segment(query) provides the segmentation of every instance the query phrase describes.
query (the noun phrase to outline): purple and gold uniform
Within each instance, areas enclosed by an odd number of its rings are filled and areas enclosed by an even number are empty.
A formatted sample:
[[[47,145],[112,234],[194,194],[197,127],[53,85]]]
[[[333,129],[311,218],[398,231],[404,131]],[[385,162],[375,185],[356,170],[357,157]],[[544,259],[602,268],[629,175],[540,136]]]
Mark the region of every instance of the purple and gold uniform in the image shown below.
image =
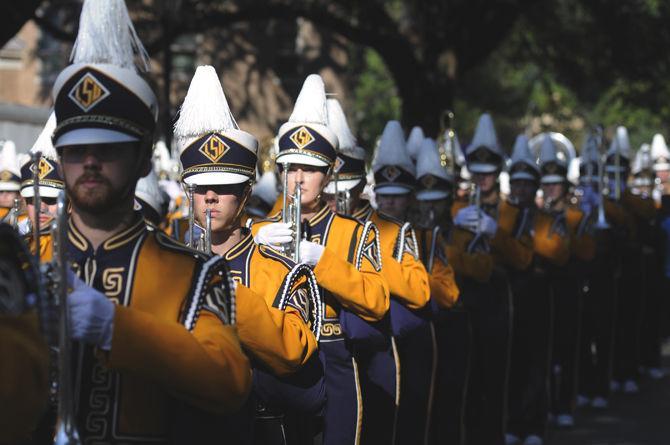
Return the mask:
[[[431,372],[434,367],[427,360],[435,360],[429,322],[430,312],[426,306],[430,297],[428,278],[425,268],[419,259],[416,249],[416,237],[410,225],[374,210],[367,204],[353,215],[361,222],[371,221],[379,229],[381,245],[382,273],[388,284],[391,297],[391,323],[394,336],[393,343],[378,354],[361,354],[361,361],[370,381],[364,388],[375,384],[383,387],[398,402],[396,419],[395,440],[402,444],[408,437],[416,437],[424,432],[432,386]],[[364,429],[376,431],[379,438],[379,431],[388,431],[387,426],[366,421]],[[386,416],[379,412],[377,422],[386,424]],[[385,404],[380,403],[377,411],[384,409]]]
[[[180,419],[173,416],[175,406],[188,405],[187,410],[192,408],[220,414],[235,412],[245,400],[251,383],[249,364],[240,347],[235,327],[228,324],[231,315],[220,299],[221,285],[218,281],[204,282],[210,288],[206,293],[196,320],[189,311],[201,296],[196,294],[206,258],[175,243],[162,233],[146,225],[139,214],[130,227],[107,240],[95,250],[71,221],[69,226],[67,249],[74,270],[84,282],[102,292],[117,304],[111,350],[107,353],[79,345],[75,348],[78,404],[77,422],[83,442],[110,443],[167,443],[176,431],[186,431],[195,425],[180,425]],[[237,299],[252,298],[244,287],[240,287]]]
[[[360,390],[358,367],[354,354],[354,344],[348,340],[339,320],[340,312],[345,309],[367,321],[373,322],[381,320],[389,310],[389,296],[388,285],[381,274],[382,260],[379,254],[378,241],[370,223],[364,225],[353,219],[336,214],[325,206],[306,222],[305,232],[310,241],[326,246],[323,255],[313,270],[322,292],[324,318],[319,343],[320,355],[324,365],[326,382],[327,400],[324,416],[328,419],[338,419],[324,422],[324,434],[335,438],[360,437],[363,415],[363,402]],[[254,233],[265,224],[280,221],[280,215],[253,224],[252,229]]]

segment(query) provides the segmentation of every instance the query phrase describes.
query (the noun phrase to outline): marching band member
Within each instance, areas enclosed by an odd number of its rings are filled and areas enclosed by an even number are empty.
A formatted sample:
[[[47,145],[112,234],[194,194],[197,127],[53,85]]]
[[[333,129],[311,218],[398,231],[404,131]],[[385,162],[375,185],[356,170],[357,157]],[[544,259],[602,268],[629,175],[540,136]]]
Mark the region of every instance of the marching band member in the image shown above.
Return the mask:
[[[384,129],[373,166],[375,174],[375,196],[380,211],[373,210],[369,204],[353,210],[355,217],[364,223],[370,221],[378,227],[380,234],[382,262],[385,266],[381,271],[388,283],[391,296],[390,320],[393,337],[391,346],[399,361],[399,370],[395,372],[399,379],[389,380],[396,384],[394,399],[398,402],[394,435],[396,443],[406,443],[426,435],[430,408],[435,354],[427,304],[430,298],[427,272],[418,257],[414,233],[410,224],[406,222],[406,214],[414,184],[414,166],[406,151],[403,131],[397,121],[389,121]],[[388,432],[388,422],[377,418],[378,428]],[[394,367],[392,362],[387,367],[388,372]],[[344,116],[338,106],[342,121]],[[395,205],[399,200],[405,204]],[[349,143],[352,148],[356,143]],[[372,437],[380,437],[379,433]]]
[[[437,355],[435,335],[430,318],[430,309],[426,306],[430,298],[430,287],[427,273],[420,259],[416,244],[416,235],[407,219],[415,184],[415,167],[405,146],[404,135],[399,122],[390,120],[385,127],[373,165],[375,176],[374,192],[379,211],[370,210],[364,220],[370,220],[380,228],[383,262],[386,267],[383,272],[389,283],[392,296],[391,311],[391,323],[400,360],[400,383],[399,406],[396,427],[396,443],[403,444],[418,440],[426,441],[429,430]]]
[[[466,313],[462,309],[457,307],[459,292],[455,279],[454,272],[447,257],[446,242],[450,235],[451,225],[451,217],[449,211],[454,178],[442,165],[436,144],[431,138],[425,138],[417,155],[415,196],[418,211],[415,220],[418,253],[428,273],[431,296],[431,307],[434,315],[433,320],[437,350],[437,361],[433,363],[431,408],[428,413],[430,439],[428,443],[459,443],[458,432],[463,418],[464,388],[466,384],[467,362],[467,347],[469,336]]]
[[[398,352],[390,329],[386,329],[380,337],[380,341],[364,345],[360,343],[356,344],[355,355],[358,365],[363,403],[366,411],[375,414],[364,418],[361,437],[363,443],[393,443],[400,391],[400,370]],[[362,188],[366,185],[365,159],[366,151],[356,145],[356,140],[348,125],[343,111],[337,99],[327,99],[328,125],[338,139],[338,150],[331,180],[324,190],[324,198],[332,211],[349,217],[360,208]],[[396,261],[390,256],[385,255],[385,237],[384,228],[379,226],[378,221],[373,221],[380,232],[379,237],[381,244],[381,262],[387,267],[382,269],[382,274],[387,281],[393,300],[394,284],[404,279],[398,268],[392,269],[399,275],[390,281],[387,271],[394,267],[386,261]],[[370,213],[355,218],[363,224],[370,220]]]
[[[38,422],[44,411],[48,397],[48,349],[38,325],[38,317],[28,296],[37,294],[35,283],[36,266],[24,244],[10,225],[0,223],[0,266],[3,276],[3,284],[0,288],[0,356],[4,358],[0,362],[0,416],[0,443],[7,444],[28,442]]]
[[[297,196],[296,188],[300,186],[301,200],[290,204],[301,206],[301,221],[297,221],[306,238],[300,241],[299,252],[300,260],[312,266],[324,300],[324,320],[319,343],[319,354],[324,364],[327,398],[324,415],[323,444],[359,443],[364,409],[360,390],[358,365],[354,352],[359,331],[352,327],[352,319],[373,322],[382,320],[389,309],[389,288],[381,273],[382,263],[376,231],[372,223],[362,224],[355,220],[332,212],[323,200],[322,194],[336,159],[337,137],[328,127],[326,99],[323,81],[318,75],[309,75],[305,81],[288,122],[280,127],[278,138],[279,153],[276,160],[287,183],[286,196]],[[252,230],[258,243],[279,246],[290,241],[295,235],[287,224],[281,222],[281,214],[274,214],[264,221],[253,223]]]
[[[254,369],[254,404],[256,424],[254,428],[235,425],[245,435],[235,439],[236,443],[255,440],[255,443],[284,443],[281,407],[268,406],[271,401],[263,400],[264,393],[274,388],[258,388],[259,375],[269,370],[274,375],[281,377],[293,374],[308,362],[317,349],[317,339],[310,329],[310,324],[318,334],[320,303],[316,283],[306,282],[292,260],[266,246],[256,246],[250,232],[241,222],[242,210],[250,193],[256,167],[258,142],[252,135],[238,128],[229,108],[216,71],[210,66],[199,66],[194,76],[176,122],[174,135],[181,152],[182,180],[186,185],[196,185],[193,207],[194,215],[202,235],[194,237],[194,242],[207,238],[209,245],[201,246],[203,251],[223,257],[228,262],[233,279],[239,284],[252,290],[254,294],[236,300],[237,328],[242,345],[251,358]],[[318,410],[323,399],[310,400],[305,412],[312,405]],[[296,394],[290,394],[290,399],[279,401],[288,406],[295,402]],[[255,405],[259,403],[263,405],[262,410]]]
[[[616,332],[613,377],[615,389],[620,385],[624,393],[632,394],[639,391],[637,383],[639,359],[638,343],[640,319],[643,307],[644,295],[640,295],[640,278],[645,275],[642,245],[645,239],[648,246],[654,243],[653,231],[649,227],[650,222],[654,220],[656,211],[653,201],[633,194],[627,186],[632,151],[626,127],[618,126],[606,156],[605,170],[608,176],[610,196],[626,216],[625,237],[622,241],[621,273],[617,303]]]
[[[473,193],[473,204],[464,207],[462,201],[455,201],[452,211],[455,226],[452,237],[452,247],[448,253],[451,264],[455,271],[460,291],[460,299],[469,314],[472,328],[472,355],[466,406],[466,437],[469,443],[503,443],[504,436],[511,315],[511,300],[508,281],[501,264],[508,264],[520,269],[526,268],[533,252],[526,246],[521,245],[508,232],[498,230],[497,218],[502,219],[505,215],[499,215],[499,196],[495,182],[502,167],[504,155],[499,145],[490,115],[484,113],[480,118],[472,141],[465,151],[467,166],[476,189]],[[480,255],[475,267],[465,260],[473,253]]]
[[[234,323],[234,299],[223,260],[209,260],[171,241],[167,236],[147,225],[139,212],[134,211],[134,193],[137,181],[151,170],[151,150],[157,115],[157,100],[150,87],[135,70],[133,49],[147,68],[146,54],[136,35],[123,0],[86,0],[83,6],[72,64],[57,77],[53,91],[57,127],[53,136],[71,206],[66,249],[76,276],[70,278],[73,289],[67,300],[74,351],[76,426],[83,443],[184,443],[187,437],[197,443],[203,418],[193,413],[204,411],[217,415],[237,411],[246,398],[251,380],[249,364],[240,347]],[[244,288],[237,295],[244,298]]]
[[[556,228],[560,222],[545,209],[541,210],[535,208],[535,196],[540,183],[541,171],[531,153],[528,140],[523,134],[516,139],[510,167],[510,197],[500,205],[511,209],[500,214],[516,214],[516,218],[501,218],[499,230],[510,231],[521,243],[532,246],[533,258],[525,269],[508,268],[513,298],[514,316],[512,334],[508,431],[506,439],[507,444],[518,443],[522,437],[524,444],[540,444],[544,441],[549,408],[548,383],[552,332],[552,293],[550,280],[556,280],[557,271],[567,262],[569,254],[568,237]],[[541,149],[542,169],[555,160],[553,146],[545,141]],[[555,176],[543,175],[542,180],[551,181]]]
[[[666,284],[670,275],[670,250],[667,246],[666,240],[670,239],[670,226],[668,216],[670,213],[670,184],[670,152],[662,134],[655,134],[652,140],[651,149],[651,156],[654,164],[653,168],[656,175],[655,186],[652,195],[659,213],[659,228],[663,237],[660,246],[665,246],[660,249],[664,269],[662,282]],[[662,302],[661,316],[662,336],[666,337],[670,336],[670,299],[664,298]],[[655,372],[657,376],[662,377],[663,372]]]
[[[617,283],[620,277],[620,255],[622,231],[627,223],[626,217],[620,206],[603,196],[603,186],[604,168],[599,151],[599,140],[595,137],[589,137],[581,152],[580,167],[580,209],[593,220],[591,230],[587,225],[586,229],[587,233],[591,232],[595,243],[595,253],[590,264],[588,291],[583,300],[583,316],[581,330],[579,366],[580,368],[578,405],[590,403],[593,408],[602,409],[609,407],[610,385],[612,370],[616,313]]]
[[[16,155],[16,149],[13,141],[6,141],[0,150],[0,222],[9,222],[13,210],[15,206],[15,199],[19,197],[19,193],[21,178],[21,174]]]
[[[659,216],[655,210],[652,219],[637,218],[638,223],[642,226],[637,230],[641,237],[643,258],[642,269],[643,273],[641,281],[644,299],[640,327],[640,366],[652,379],[660,379],[664,374],[661,368],[661,334],[660,330],[663,292],[662,281],[663,272],[662,268],[663,254],[662,247],[665,241],[659,226]],[[656,208],[653,198],[653,193],[655,182],[655,175],[651,153],[651,146],[647,144],[642,144],[631,165],[632,182],[631,193],[639,197],[647,203]]]
[[[656,174],[656,178],[654,192],[654,199],[658,208],[661,206],[661,200],[662,196],[670,194],[670,151],[662,134],[654,134],[651,145],[651,156],[654,164],[653,168]]]
[[[58,195],[64,188],[64,183],[60,171],[58,156],[51,140],[51,135],[56,127],[56,117],[52,112],[44,128],[31,149],[31,153],[42,152],[37,166],[30,160],[21,167],[21,196],[25,199],[29,225],[24,228],[20,228],[20,232],[24,230],[31,251],[35,252],[33,228],[35,224],[36,215],[39,215],[40,238],[40,256],[43,262],[51,260],[51,241],[50,225],[56,213],[56,200]],[[40,209],[36,212],[34,201],[34,179],[35,171],[38,173]]]
[[[534,246],[542,245],[549,246],[554,245],[554,255],[546,253],[542,255],[549,260],[546,266],[546,276],[553,301],[553,312],[549,322],[553,329],[553,344],[548,347],[552,366],[551,381],[551,407],[556,416],[556,422],[559,427],[570,427],[574,424],[573,417],[577,385],[577,381],[580,327],[582,316],[582,295],[584,267],[581,261],[591,259],[583,254],[584,246],[588,246],[587,232],[588,216],[569,203],[568,196],[568,170],[574,156],[574,148],[569,140],[559,133],[544,133],[539,136],[539,157],[543,198],[540,214],[547,218],[548,231],[535,227]],[[542,415],[546,418],[546,412]]]

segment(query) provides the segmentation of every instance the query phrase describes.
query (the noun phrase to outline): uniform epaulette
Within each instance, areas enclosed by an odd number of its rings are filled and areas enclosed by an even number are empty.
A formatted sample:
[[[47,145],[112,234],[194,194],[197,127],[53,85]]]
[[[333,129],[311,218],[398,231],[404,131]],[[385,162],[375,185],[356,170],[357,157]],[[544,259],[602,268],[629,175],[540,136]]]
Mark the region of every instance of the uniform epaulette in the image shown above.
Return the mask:
[[[265,245],[258,245],[257,247],[259,252],[265,257],[273,259],[282,263],[289,271],[294,267],[296,263],[290,258],[286,256],[280,252],[269,247]]]
[[[193,256],[201,260],[206,261],[209,257],[204,253],[198,250],[191,248],[172,238],[167,235],[159,230],[151,230],[152,233],[154,233],[157,244],[162,248],[174,252],[188,255]]]
[[[364,257],[368,259],[378,273],[382,268],[380,236],[378,228],[371,222],[366,222],[363,227],[363,231],[360,238],[360,242],[355,257],[354,265],[359,270],[361,269],[362,261]],[[370,233],[374,233],[375,236],[371,243],[366,243]]]

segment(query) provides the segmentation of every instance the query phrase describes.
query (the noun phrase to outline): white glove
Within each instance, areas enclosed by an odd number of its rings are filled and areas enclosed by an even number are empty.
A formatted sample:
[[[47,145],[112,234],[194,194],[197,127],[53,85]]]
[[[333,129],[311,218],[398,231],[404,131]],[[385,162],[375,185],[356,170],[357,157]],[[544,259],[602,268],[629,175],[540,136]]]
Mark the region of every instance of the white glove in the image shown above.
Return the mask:
[[[276,248],[293,240],[292,231],[289,224],[283,223],[272,223],[261,227],[254,238],[255,243],[260,245],[263,244]]]
[[[498,225],[494,218],[485,213],[486,212],[481,211],[481,217],[480,221],[479,232],[489,237],[489,238],[493,238],[497,231]]]
[[[309,241],[304,241],[304,240],[300,242],[300,259],[302,263],[305,263],[311,266],[315,266],[318,262],[323,254],[325,247],[319,244]]]
[[[457,214],[454,219],[454,224],[457,226],[472,232],[477,232],[478,211],[477,207],[473,205],[464,208],[460,210]]]
[[[80,341],[97,346],[108,352],[111,348],[113,333],[113,323],[115,312],[115,304],[102,293],[86,284],[73,273],[69,271],[68,278],[69,283],[73,288],[67,299],[70,316],[70,336],[73,340]]]

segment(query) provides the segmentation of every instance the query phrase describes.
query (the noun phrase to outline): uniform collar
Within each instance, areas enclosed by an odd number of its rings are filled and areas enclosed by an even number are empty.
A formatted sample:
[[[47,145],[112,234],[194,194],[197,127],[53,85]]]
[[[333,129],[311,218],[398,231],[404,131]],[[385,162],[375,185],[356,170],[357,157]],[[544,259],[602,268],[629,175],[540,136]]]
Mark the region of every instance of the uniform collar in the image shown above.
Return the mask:
[[[247,251],[254,246],[253,237],[250,230],[246,228],[242,228],[242,232],[243,236],[239,242],[226,252],[224,258],[229,261],[243,254]]]
[[[140,212],[135,212],[133,222],[129,227],[118,233],[113,235],[103,242],[100,247],[106,251],[111,251],[119,248],[129,243],[139,237],[146,229],[146,224]],[[91,244],[76,226],[71,217],[68,222],[68,237],[73,246],[79,250],[84,252],[92,248]]]
[[[330,212],[330,210],[328,206],[324,204],[321,209],[317,211],[313,217],[308,220],[308,225],[313,226],[317,224],[327,216]]]

